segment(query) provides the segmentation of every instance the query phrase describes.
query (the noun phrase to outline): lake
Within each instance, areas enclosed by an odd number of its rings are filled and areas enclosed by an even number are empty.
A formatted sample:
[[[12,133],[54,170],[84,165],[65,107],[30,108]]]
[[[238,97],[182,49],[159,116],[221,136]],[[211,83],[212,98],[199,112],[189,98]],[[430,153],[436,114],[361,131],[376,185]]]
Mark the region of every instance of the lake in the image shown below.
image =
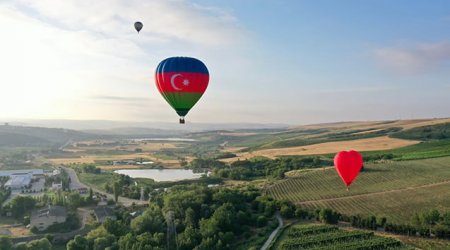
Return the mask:
[[[122,170],[118,170],[114,171],[115,173],[127,175],[133,178],[147,178],[152,179],[158,182],[161,181],[176,181],[188,179],[197,179],[201,177],[204,173],[195,173],[191,170],[181,169],[126,169]]]
[[[160,141],[177,142],[193,142],[197,141],[196,139],[182,138],[135,138],[137,139],[132,139],[130,140],[138,142],[149,141]]]

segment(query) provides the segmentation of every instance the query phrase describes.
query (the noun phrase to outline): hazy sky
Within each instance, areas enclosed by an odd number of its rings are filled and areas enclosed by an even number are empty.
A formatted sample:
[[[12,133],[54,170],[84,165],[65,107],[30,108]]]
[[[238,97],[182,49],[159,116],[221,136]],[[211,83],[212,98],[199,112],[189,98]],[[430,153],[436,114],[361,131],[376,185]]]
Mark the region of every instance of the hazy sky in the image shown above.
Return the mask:
[[[253,122],[298,124],[350,120],[403,119],[425,117],[450,117],[450,1],[377,0],[311,1],[287,0],[159,0],[136,1],[132,0],[18,0],[14,1],[0,1],[0,68],[0,118],[77,119],[100,119],[134,121],[177,121],[177,116],[156,90],[153,75],[159,61],[171,56],[189,56],[201,59],[210,70],[210,84],[204,96],[186,117],[189,122]],[[139,19],[145,25],[140,35],[134,30],[133,23]]]

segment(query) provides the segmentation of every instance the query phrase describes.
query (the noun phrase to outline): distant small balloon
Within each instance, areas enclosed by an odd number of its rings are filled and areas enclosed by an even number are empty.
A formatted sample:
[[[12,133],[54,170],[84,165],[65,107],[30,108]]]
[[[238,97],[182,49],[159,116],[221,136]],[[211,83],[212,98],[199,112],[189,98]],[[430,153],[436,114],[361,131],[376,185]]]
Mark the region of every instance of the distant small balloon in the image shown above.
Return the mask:
[[[143,26],[142,22],[137,21],[137,22],[134,23],[134,26],[138,33],[140,32],[140,31],[143,27]]]

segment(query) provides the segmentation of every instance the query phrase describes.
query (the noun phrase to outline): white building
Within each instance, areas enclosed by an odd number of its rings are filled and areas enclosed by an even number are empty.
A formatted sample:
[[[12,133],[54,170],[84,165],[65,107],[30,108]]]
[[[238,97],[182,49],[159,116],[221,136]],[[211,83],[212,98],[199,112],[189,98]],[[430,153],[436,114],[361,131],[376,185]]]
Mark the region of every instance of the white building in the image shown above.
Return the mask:
[[[61,170],[58,168],[57,168],[53,170],[52,175],[55,176],[56,176],[61,174]]]
[[[62,182],[58,183],[52,183],[52,185],[51,189],[54,190],[62,190]]]
[[[42,231],[46,229],[50,226],[56,224],[64,223],[66,221],[67,217],[67,212],[65,208],[60,206],[49,206],[48,208],[33,211],[30,219],[30,223],[31,227],[35,227],[40,231]]]
[[[25,188],[31,184],[32,176],[31,174],[17,174],[13,175],[10,175],[9,180],[5,183],[5,187],[14,190]]]
[[[44,170],[42,169],[23,169],[21,170],[6,170],[0,171],[0,177],[5,176],[9,177],[12,175],[29,174],[34,178],[39,178],[44,176]]]

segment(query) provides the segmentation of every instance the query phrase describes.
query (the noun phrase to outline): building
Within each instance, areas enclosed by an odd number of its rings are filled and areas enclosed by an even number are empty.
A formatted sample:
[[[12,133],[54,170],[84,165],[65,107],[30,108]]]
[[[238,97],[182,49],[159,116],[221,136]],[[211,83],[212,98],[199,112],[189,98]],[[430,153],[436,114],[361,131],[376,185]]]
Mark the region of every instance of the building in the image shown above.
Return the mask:
[[[95,215],[98,221],[102,223],[108,219],[114,220],[118,219],[117,218],[114,213],[114,212],[110,207],[106,206],[97,206],[94,210]]]
[[[4,186],[7,188],[9,188],[12,190],[16,190],[28,187],[31,184],[32,176],[31,174],[15,174],[9,176],[9,180],[6,182]]]
[[[6,170],[0,171],[0,177],[4,176],[9,177],[11,177],[11,175],[30,174],[32,177],[32,178],[37,179],[44,177],[44,170],[42,169],[23,169],[21,170]]]
[[[61,174],[61,169],[59,168],[55,168],[51,173],[52,176],[57,176]]]
[[[51,189],[54,190],[62,190],[62,182],[58,183],[52,183],[52,185]]]
[[[40,231],[46,230],[49,226],[56,224],[64,223],[66,221],[67,217],[67,212],[65,208],[61,206],[48,206],[47,208],[33,211],[30,219],[30,223],[31,227],[35,227]]]

